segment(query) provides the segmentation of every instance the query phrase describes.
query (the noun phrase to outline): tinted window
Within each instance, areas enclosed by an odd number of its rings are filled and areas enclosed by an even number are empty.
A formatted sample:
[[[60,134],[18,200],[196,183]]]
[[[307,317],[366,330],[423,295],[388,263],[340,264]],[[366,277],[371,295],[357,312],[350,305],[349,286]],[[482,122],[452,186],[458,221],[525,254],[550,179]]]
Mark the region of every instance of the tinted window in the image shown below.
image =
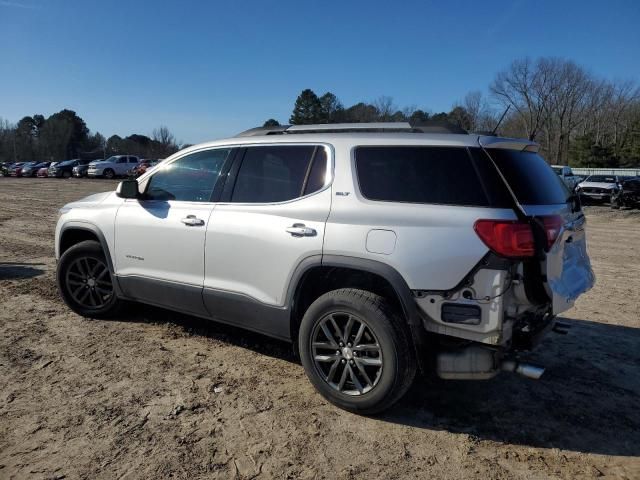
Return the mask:
[[[355,154],[357,174],[361,192],[367,199],[400,202],[484,206],[491,205],[480,180],[479,175],[466,149],[455,147],[404,147],[358,147]]]
[[[562,204],[566,202],[569,192],[563,182],[553,171],[541,156],[534,152],[526,152],[503,149],[489,149],[487,151],[513,191],[520,204],[527,205],[543,205]]]
[[[129,163],[138,163],[137,158],[135,157],[129,157]]]
[[[323,188],[326,182],[327,160],[326,150],[322,147],[318,147],[314,156],[312,165],[307,178],[303,194],[306,195],[317,191]]]
[[[213,191],[222,169],[232,149],[216,149],[190,154],[162,167],[153,174],[149,180],[146,191],[146,199],[210,202]]]
[[[238,173],[232,196],[232,202],[259,203],[279,202],[293,199],[302,195],[304,183],[307,176],[313,154],[315,150],[315,146],[267,146],[263,147],[248,147]]]

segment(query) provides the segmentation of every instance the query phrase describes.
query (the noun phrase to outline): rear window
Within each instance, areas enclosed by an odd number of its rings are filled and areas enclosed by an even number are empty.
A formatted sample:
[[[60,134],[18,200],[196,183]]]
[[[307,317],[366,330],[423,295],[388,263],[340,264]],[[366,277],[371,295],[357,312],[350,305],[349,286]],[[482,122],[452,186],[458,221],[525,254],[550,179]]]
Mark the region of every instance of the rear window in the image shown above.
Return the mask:
[[[398,146],[400,147],[358,147],[355,151],[356,170],[361,193],[366,198],[371,200],[429,204],[443,204],[469,206],[491,206],[491,201],[479,176],[478,171],[466,148],[451,147]]]
[[[527,152],[503,149],[488,149],[489,154],[513,191],[520,204],[527,205],[549,205],[566,203],[568,197],[570,193],[560,178],[554,172],[541,156],[534,152]]]

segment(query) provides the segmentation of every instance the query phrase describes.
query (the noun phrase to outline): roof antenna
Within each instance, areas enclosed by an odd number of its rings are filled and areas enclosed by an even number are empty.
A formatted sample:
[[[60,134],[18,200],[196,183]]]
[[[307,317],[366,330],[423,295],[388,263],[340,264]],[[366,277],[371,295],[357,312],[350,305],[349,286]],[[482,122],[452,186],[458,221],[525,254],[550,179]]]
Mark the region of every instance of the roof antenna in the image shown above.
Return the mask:
[[[501,117],[497,123],[494,129],[492,130],[491,135],[496,135],[497,130],[504,119],[509,110],[511,106],[512,105],[508,105]]]

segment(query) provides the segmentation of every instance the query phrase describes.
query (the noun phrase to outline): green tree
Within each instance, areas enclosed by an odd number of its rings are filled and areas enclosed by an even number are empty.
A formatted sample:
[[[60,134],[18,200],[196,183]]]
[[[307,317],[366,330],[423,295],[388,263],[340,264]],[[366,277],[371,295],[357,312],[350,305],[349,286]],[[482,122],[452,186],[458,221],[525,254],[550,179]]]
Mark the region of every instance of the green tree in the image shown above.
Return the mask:
[[[263,127],[273,127],[280,126],[280,123],[276,120],[272,118],[271,118],[264,122]]]
[[[320,123],[339,123],[343,121],[344,113],[344,107],[337,97],[332,92],[327,92],[319,98],[320,104]]]
[[[367,123],[379,121],[379,112],[375,106],[361,102],[345,109],[344,114],[345,122],[352,123]]]
[[[321,104],[319,99],[315,93],[310,89],[304,89],[296,100],[292,114],[290,118],[290,123],[294,125],[314,124],[321,122],[322,118],[321,111]]]
[[[423,123],[429,121],[430,117],[429,114],[419,109],[414,111],[413,111],[409,117],[408,120],[411,124],[418,124]]]

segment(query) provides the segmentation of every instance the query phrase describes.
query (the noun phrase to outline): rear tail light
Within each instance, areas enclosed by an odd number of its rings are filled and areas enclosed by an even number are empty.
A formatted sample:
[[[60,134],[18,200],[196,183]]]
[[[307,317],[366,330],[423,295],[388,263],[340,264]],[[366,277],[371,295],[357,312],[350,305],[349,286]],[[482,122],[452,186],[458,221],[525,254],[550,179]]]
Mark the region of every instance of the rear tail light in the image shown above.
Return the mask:
[[[479,237],[491,250],[500,255],[513,258],[532,257],[535,252],[535,246],[533,233],[531,227],[528,223],[519,221],[499,220],[493,220],[484,219],[476,221],[474,225],[474,229]],[[543,223],[546,234],[547,242],[546,248],[550,248],[554,244],[559,234],[563,224],[562,216],[550,216],[538,217]]]

